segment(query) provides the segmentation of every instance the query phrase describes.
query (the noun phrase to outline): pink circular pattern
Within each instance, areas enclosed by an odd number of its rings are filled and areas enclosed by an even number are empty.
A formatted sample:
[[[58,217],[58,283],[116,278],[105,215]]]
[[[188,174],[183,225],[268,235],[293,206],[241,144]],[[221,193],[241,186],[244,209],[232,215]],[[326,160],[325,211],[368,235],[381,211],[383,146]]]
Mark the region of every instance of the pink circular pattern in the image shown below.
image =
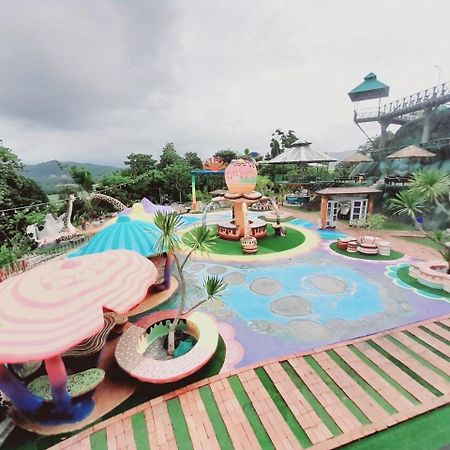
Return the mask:
[[[135,306],[145,297],[148,287],[157,280],[157,270],[155,265],[137,253],[126,250],[115,250],[101,253],[47,263],[8,280],[0,284],[0,361],[6,363],[18,363],[27,361],[44,359],[62,353],[74,345],[98,332],[103,326],[103,308],[122,314]]]
[[[256,165],[253,161],[244,159],[239,159],[230,163],[225,170],[225,180],[230,193],[239,193],[241,194],[254,191],[256,186],[257,176],[257,169]]]

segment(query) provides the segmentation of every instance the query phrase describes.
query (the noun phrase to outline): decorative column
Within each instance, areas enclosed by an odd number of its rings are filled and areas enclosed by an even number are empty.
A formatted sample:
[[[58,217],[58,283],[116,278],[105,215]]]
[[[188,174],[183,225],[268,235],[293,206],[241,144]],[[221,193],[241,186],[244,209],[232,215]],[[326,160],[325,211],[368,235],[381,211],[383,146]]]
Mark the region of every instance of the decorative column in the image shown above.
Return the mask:
[[[327,212],[328,200],[330,198],[326,195],[322,195],[321,200],[320,218],[321,220],[321,229],[327,228],[326,227],[327,219]]]
[[[17,408],[26,413],[36,413],[42,405],[44,400],[30,392],[25,385],[6,368],[4,364],[0,364],[0,390],[5,393]]]
[[[368,215],[373,214],[374,206],[374,194],[369,193],[368,196],[368,206],[367,213]]]
[[[64,364],[60,355],[46,359],[45,361],[44,361],[49,380],[49,382],[52,394],[52,398],[55,405],[56,413],[64,415],[71,415],[72,411],[71,397],[67,390],[67,373]]]
[[[423,144],[428,142],[429,140],[431,128],[431,122],[432,108],[428,108],[424,110],[424,115],[423,113],[424,118],[424,122],[423,126],[421,142]]]
[[[192,203],[191,207],[192,211],[195,211],[197,209],[198,203],[197,205],[196,194],[196,174],[193,172],[191,172],[191,177],[192,195]]]

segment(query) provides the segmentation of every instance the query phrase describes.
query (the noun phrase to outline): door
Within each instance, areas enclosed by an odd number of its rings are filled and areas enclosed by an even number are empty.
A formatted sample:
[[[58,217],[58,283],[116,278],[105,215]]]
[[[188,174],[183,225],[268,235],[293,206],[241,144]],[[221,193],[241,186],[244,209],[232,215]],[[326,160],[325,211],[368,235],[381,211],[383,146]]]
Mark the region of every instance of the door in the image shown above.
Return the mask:
[[[350,216],[350,221],[354,221],[359,222],[365,220],[367,213],[367,206],[368,202],[367,199],[359,199],[357,200],[353,200],[352,203],[351,211]]]
[[[337,223],[338,211],[338,202],[336,201],[328,201],[327,206],[327,212],[326,227],[336,227]]]

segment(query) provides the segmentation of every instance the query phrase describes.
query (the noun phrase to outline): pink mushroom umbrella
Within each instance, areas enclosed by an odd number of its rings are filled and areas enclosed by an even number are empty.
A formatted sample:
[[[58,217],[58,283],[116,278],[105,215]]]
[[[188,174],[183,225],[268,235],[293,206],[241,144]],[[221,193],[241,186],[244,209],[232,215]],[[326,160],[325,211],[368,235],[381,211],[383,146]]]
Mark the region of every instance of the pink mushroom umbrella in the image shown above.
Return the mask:
[[[0,389],[4,391],[19,408],[27,412],[37,412],[43,400],[30,392],[5,368],[4,363],[17,363],[44,359],[52,391],[52,395],[57,412],[70,416],[73,414],[70,395],[67,391],[67,374],[61,356],[64,352],[78,343],[100,331],[103,326],[103,308],[122,314],[137,305],[145,296],[149,286],[155,283],[158,275],[156,267],[144,257],[134,252],[126,250],[115,250],[97,254],[84,256],[47,263],[0,284],[0,362]]]

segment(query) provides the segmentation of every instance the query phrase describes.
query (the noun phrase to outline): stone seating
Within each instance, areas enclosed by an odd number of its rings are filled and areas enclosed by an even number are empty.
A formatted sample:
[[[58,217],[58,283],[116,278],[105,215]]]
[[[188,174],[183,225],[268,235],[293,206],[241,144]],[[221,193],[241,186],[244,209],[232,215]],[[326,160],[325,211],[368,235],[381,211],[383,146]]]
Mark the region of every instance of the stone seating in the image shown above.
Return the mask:
[[[249,236],[249,237],[246,236],[240,239],[240,240],[243,252],[247,254],[253,254],[257,252],[258,250],[257,239],[253,237]]]
[[[379,241],[378,244],[378,254],[384,256],[390,256],[391,252],[391,243],[387,241]]]
[[[357,251],[363,254],[374,255],[378,254],[378,246],[379,238],[378,238],[374,236],[363,236],[357,239]]]

